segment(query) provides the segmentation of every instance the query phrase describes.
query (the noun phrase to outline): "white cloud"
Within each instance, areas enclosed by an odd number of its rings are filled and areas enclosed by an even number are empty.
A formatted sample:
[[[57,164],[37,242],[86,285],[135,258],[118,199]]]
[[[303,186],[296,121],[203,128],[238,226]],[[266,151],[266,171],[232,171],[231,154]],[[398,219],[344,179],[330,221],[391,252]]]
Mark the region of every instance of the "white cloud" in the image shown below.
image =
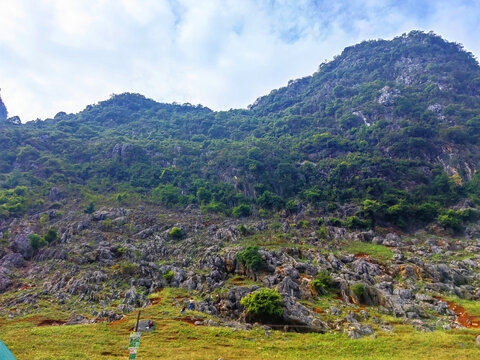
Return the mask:
[[[114,93],[129,91],[139,92],[158,101],[201,103],[214,109],[245,107],[259,97],[295,78],[313,73],[321,62],[341,52],[343,48],[366,39],[390,38],[413,29],[433,30],[449,40],[464,43],[468,50],[480,55],[477,37],[480,26],[480,6],[476,2],[439,0],[435,2],[407,0],[403,1],[353,0],[347,3],[315,0],[120,0],[0,0],[0,84],[3,98],[11,115],[19,114],[24,120],[49,117],[60,111],[75,112]]]

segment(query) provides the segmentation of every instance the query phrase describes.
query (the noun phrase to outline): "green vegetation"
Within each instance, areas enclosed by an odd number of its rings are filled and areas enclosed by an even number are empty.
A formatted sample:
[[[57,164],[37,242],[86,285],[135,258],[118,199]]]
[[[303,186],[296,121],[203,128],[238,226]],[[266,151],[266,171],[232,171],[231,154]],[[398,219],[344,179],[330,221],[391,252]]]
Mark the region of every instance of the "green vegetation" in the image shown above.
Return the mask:
[[[355,242],[351,242],[342,248],[343,251],[357,255],[364,255],[362,254],[368,255],[380,261],[385,262],[392,259],[394,254],[392,250],[385,246],[371,243]]]
[[[47,245],[47,243],[44,238],[43,238],[37,234],[30,234],[28,238],[29,238],[29,243],[34,253],[35,253],[42,247]]]
[[[403,319],[391,319],[395,328],[393,333],[378,331],[376,338],[367,337],[355,340],[346,338],[345,334],[337,333],[315,334],[273,331],[267,339],[264,330],[238,331],[222,327],[195,326],[182,321],[178,314],[178,309],[171,299],[177,296],[189,296],[185,290],[165,288],[160,293],[152,294],[149,298],[158,300],[158,304],[142,309],[142,319],[152,319],[156,324],[155,331],[148,333],[143,333],[138,357],[155,360],[161,353],[164,358],[176,360],[190,359],[197,360],[206,359],[231,358],[261,360],[265,359],[290,360],[298,359],[315,360],[321,357],[335,360],[364,359],[391,359],[393,354],[402,354],[402,359],[418,359],[445,360],[454,358],[461,359],[475,359],[478,355],[478,348],[475,344],[475,336],[479,331],[461,329],[450,331],[421,332],[414,330],[412,326],[403,324]],[[44,311],[33,316],[17,317],[11,320],[0,316],[0,326],[2,330],[2,339],[18,359],[93,359],[114,360],[128,358],[127,349],[129,333],[136,320],[137,312],[128,314],[124,320],[116,323],[100,323],[84,325],[38,326],[44,320],[67,320],[71,314],[66,313],[57,305],[50,303],[48,307],[43,307]]]
[[[47,243],[51,243],[58,239],[58,233],[53,229],[49,229],[47,233],[44,237],[44,239]]]
[[[326,270],[322,269],[323,270],[319,272],[316,277],[312,282],[312,287],[315,292],[319,295],[323,295],[327,293],[333,289],[333,281],[331,276]]]
[[[169,235],[171,238],[178,239],[179,239],[183,237],[183,230],[178,227],[172,227],[173,228],[169,231]]]
[[[84,213],[89,214],[93,214],[95,211],[94,203],[92,202],[90,202],[88,206],[84,209]]]
[[[169,271],[165,272],[162,276],[167,282],[171,282],[173,279],[175,275],[176,274],[172,271]]]
[[[237,258],[247,269],[254,270],[258,270],[265,266],[265,262],[259,252],[259,248],[256,246],[248,246],[246,249],[238,253],[237,254]]]
[[[251,211],[250,206],[246,205],[247,204],[242,204],[238,206],[233,208],[232,213],[233,216],[236,217],[246,217],[251,215]]]
[[[360,302],[360,303],[364,303],[368,294],[368,291],[366,286],[362,283],[358,283],[354,285],[353,285],[351,289],[353,293],[357,297]]]
[[[480,68],[471,54],[435,35],[415,31],[389,41],[368,41],[349,48],[331,62],[322,64],[314,75],[298,80],[259,99],[250,108],[217,112],[201,106],[157,103],[138,94],[125,93],[89,106],[78,114],[58,113],[54,118],[20,125],[0,120],[0,218],[17,216],[37,210],[48,204],[48,191],[55,186],[89,204],[84,210],[88,214],[94,213],[99,194],[110,195],[118,203],[141,201],[181,209],[193,203],[206,212],[242,217],[258,211],[260,217],[282,210],[293,216],[299,209],[299,204],[326,211],[330,218],[325,225],[339,226],[343,223],[351,229],[366,229],[373,226],[394,226],[407,229],[435,222],[457,231],[467,220],[459,220],[446,212],[461,199],[468,199],[476,206],[480,205],[479,172],[471,173],[480,160],[480,152],[476,145],[480,139],[480,100],[475,95],[476,79],[480,78]],[[392,75],[405,70],[398,67],[406,53],[425,64],[407,85],[399,81]],[[449,176],[439,161],[446,148],[452,149],[452,159],[448,165],[456,168],[458,175]],[[346,203],[356,205],[360,210],[344,219],[338,218],[337,210]],[[389,96],[388,105],[379,103],[381,96]]]
[[[263,288],[247,295],[240,301],[253,321],[274,321],[279,319],[283,315],[282,301],[282,297],[276,290],[272,289]]]

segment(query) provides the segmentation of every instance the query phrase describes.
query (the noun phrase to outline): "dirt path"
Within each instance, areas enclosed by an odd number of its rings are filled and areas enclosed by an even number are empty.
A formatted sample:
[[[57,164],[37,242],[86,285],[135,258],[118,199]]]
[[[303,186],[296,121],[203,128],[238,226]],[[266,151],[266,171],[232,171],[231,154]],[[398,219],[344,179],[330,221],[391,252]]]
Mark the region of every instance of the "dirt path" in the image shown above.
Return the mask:
[[[472,316],[466,312],[465,308],[451,301],[446,300],[440,298],[439,300],[446,302],[450,310],[454,312],[456,316],[455,322],[460,325],[466,328],[480,328],[480,321],[479,316]]]

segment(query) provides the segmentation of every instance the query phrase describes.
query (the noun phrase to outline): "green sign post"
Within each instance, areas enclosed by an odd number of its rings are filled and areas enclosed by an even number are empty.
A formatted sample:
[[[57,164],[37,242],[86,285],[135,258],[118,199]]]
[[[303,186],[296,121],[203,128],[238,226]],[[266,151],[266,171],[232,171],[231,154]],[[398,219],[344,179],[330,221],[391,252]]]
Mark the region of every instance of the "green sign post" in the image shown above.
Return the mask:
[[[128,346],[129,352],[129,360],[134,360],[137,358],[137,354],[140,344],[140,340],[141,334],[142,333],[138,332],[138,328],[140,317],[140,313],[139,311],[135,328],[135,331],[130,334],[129,343],[129,348]]]
[[[141,333],[139,332],[133,332],[130,334],[129,345],[129,360],[134,360],[136,359],[138,350],[140,345],[140,341]]]

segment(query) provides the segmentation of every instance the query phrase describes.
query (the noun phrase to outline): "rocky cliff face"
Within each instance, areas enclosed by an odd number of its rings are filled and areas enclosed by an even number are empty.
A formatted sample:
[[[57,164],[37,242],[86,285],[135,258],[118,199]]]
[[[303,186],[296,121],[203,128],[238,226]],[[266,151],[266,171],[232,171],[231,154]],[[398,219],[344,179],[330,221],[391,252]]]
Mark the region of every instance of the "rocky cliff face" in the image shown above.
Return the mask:
[[[275,221],[259,220],[227,220],[215,217],[207,219],[196,209],[182,214],[163,209],[161,218],[155,208],[104,208],[90,215],[81,215],[72,207],[66,206],[63,215],[54,210],[31,218],[2,222],[4,236],[0,259],[0,309],[11,317],[34,311],[41,300],[54,301],[68,309],[80,302],[92,317],[115,320],[138,307],[150,305],[147,296],[165,287],[182,287],[204,299],[197,303],[197,309],[217,317],[219,322],[227,324],[233,320],[241,327],[249,319],[240,300],[248,294],[262,288],[276,289],[282,296],[283,316],[281,323],[299,331],[343,331],[354,338],[372,334],[374,330],[361,322],[371,316],[385,314],[401,317],[422,331],[429,331],[440,324],[446,328],[459,327],[455,315],[442,298],[454,296],[464,299],[480,300],[480,227],[471,225],[465,238],[459,239],[420,232],[412,236],[383,231],[351,232],[339,227],[326,227],[319,236],[314,220],[304,218],[296,227],[294,217],[284,216]],[[239,251],[253,241],[263,245],[258,250],[264,265],[256,270],[246,268],[238,258]],[[36,252],[28,242],[28,234],[44,232],[49,226],[60,229],[59,239]],[[332,281],[329,287],[318,289],[313,285],[319,274],[327,272]],[[336,298],[328,297],[330,305],[325,314],[316,307],[316,301],[329,294],[336,294]],[[175,227],[181,229],[180,236],[172,236],[170,230]],[[391,331],[389,324],[378,318],[379,324]],[[349,311],[362,306],[361,313]]]

